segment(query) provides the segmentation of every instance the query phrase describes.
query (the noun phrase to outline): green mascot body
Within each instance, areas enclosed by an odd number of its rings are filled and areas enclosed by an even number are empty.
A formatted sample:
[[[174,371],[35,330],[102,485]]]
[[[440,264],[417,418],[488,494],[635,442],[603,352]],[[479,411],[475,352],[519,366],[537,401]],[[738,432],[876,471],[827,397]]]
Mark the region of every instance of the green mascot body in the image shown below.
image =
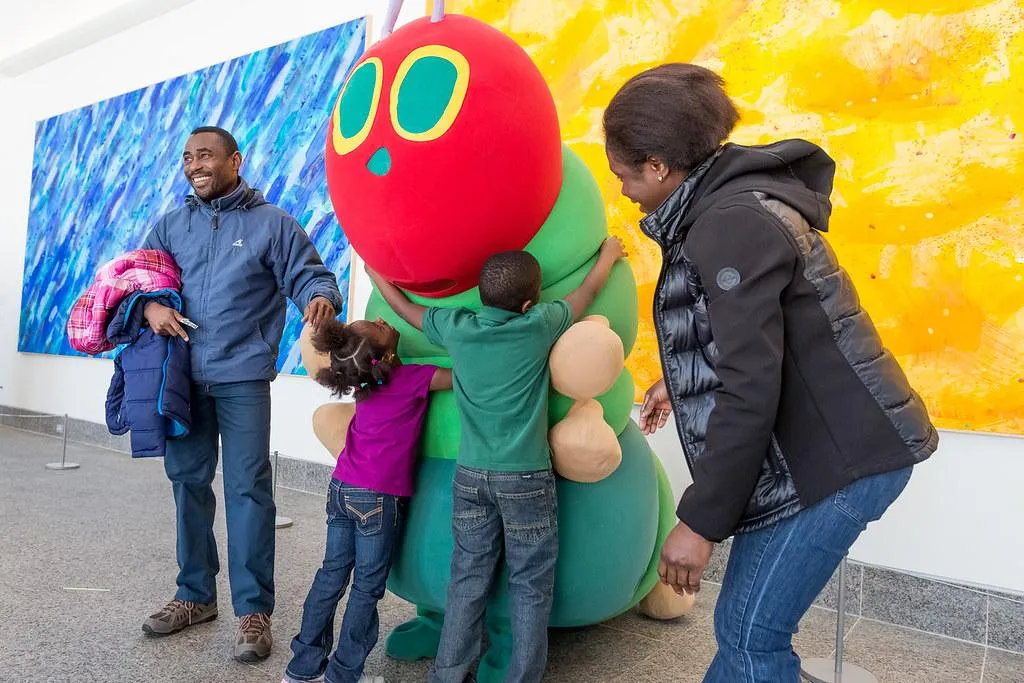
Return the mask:
[[[597,624],[636,606],[655,586],[660,545],[675,522],[674,500],[666,474],[630,416],[635,384],[625,369],[613,388],[599,398],[606,422],[618,433],[623,460],[614,473],[599,482],[587,484],[558,480],[558,508],[560,547],[551,625],[558,628]],[[410,501],[402,546],[389,576],[390,591],[416,605],[420,617],[397,628],[387,639],[387,652],[391,657],[408,660],[435,656],[440,634],[453,544],[451,529],[452,485],[459,442],[459,423],[453,395],[450,391],[432,400],[425,427],[415,496]],[[546,302],[565,295],[581,283],[607,233],[603,204],[594,179],[581,160],[567,147],[563,148],[563,188],[548,219],[526,249],[539,259],[546,279],[542,297]],[[635,282],[628,264],[620,262],[588,313],[604,315],[622,340],[627,354],[635,341],[638,315]],[[503,679],[511,649],[508,621],[507,576],[500,576],[489,607],[487,624],[490,646],[477,672],[480,683],[497,683]],[[450,359],[419,332],[400,319],[374,291],[367,309],[367,318],[382,317],[402,332],[400,354],[408,363],[429,363],[450,367]],[[423,305],[480,307],[476,289],[445,299],[414,298]],[[552,391],[549,423],[554,426],[568,411],[573,401]],[[565,275],[549,284],[549,275]]]

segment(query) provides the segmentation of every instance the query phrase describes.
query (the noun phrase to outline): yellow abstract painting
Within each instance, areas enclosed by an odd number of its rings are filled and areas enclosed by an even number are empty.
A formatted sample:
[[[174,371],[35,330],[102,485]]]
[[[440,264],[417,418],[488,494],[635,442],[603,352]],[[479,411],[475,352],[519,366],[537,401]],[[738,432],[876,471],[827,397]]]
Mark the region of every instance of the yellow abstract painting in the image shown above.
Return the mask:
[[[453,0],[445,9],[480,18],[506,33],[526,49],[544,73],[555,97],[565,141],[590,165],[605,198],[611,231],[625,239],[639,283],[642,310],[639,341],[629,361],[641,391],[660,376],[656,341],[649,312],[661,256],[638,230],[639,212],[623,198],[603,156],[602,110],[619,86],[638,71],[666,62],[694,62],[721,72],[743,118],[731,140],[745,145],[792,137],[809,138],[831,154],[838,165],[830,238],[889,348],[897,356],[940,427],[1024,435],[1024,0],[935,0],[931,2],[796,0]]]

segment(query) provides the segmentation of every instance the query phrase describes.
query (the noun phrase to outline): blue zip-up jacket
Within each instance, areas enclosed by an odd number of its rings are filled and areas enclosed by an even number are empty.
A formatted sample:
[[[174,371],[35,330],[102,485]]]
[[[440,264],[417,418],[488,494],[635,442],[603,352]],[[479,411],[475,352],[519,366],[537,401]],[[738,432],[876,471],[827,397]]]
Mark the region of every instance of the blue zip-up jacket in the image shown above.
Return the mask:
[[[327,269],[302,227],[284,211],[268,203],[260,191],[251,189],[243,179],[233,193],[208,203],[190,194],[182,207],[163,215],[147,237],[142,247],[170,252],[181,269],[183,313],[199,327],[189,331],[192,380],[199,385],[274,379],[280,342],[285,324],[286,296],[303,310],[315,296],[325,297],[340,313],[343,302],[334,274]]]
[[[107,396],[106,409],[107,427],[112,434],[120,435],[130,431],[132,457],[157,457],[165,455],[166,439],[187,436],[191,426],[190,411],[190,368],[188,344],[178,337],[163,337],[155,333],[144,323],[144,307],[150,300],[180,310],[181,299],[177,292],[169,289],[155,292],[133,294],[123,302],[107,328],[107,337],[112,343],[125,345],[115,358],[115,370]]]

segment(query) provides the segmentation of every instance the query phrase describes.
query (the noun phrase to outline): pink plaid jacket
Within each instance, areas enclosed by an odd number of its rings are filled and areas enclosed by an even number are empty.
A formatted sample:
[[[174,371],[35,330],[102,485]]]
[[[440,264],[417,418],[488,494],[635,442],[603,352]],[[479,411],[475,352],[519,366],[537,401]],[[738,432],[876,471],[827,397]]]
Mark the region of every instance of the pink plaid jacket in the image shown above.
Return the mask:
[[[181,290],[181,271],[170,254],[157,250],[135,250],[112,260],[100,268],[93,283],[72,307],[67,326],[67,332],[71,347],[92,356],[113,349],[115,345],[107,340],[106,331],[110,319],[125,298],[136,291],[151,292],[166,289]]]

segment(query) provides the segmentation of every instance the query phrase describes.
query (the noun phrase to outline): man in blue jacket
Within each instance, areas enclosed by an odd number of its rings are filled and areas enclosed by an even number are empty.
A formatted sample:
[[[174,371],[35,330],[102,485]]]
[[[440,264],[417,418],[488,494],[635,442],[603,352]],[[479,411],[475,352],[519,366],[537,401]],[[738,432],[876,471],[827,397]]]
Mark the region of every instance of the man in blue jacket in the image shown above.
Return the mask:
[[[268,657],[272,643],[270,616],[274,608],[275,511],[269,450],[271,402],[269,382],[275,378],[278,350],[285,322],[287,296],[304,311],[304,320],[315,326],[341,311],[342,299],[334,276],[325,266],[302,227],[291,216],[266,201],[260,191],[251,189],[239,174],[242,159],[235,139],[224,129],[201,126],[190,135],[182,157],[184,173],[194,191],[181,207],[161,217],[142,246],[170,252],[181,268],[183,309],[181,313],[157,303],[146,304],[145,317],[154,332],[178,336],[190,343],[192,383],[192,429],[186,438],[168,442],[164,468],[172,484],[177,513],[178,590],[174,599],[142,624],[145,634],[165,636],[217,617],[216,584],[219,562],[213,531],[216,502],[212,486],[218,459],[218,436],[223,449],[223,480],[228,539],[229,574],[234,611],[240,621],[234,653],[236,660],[252,663]]]

